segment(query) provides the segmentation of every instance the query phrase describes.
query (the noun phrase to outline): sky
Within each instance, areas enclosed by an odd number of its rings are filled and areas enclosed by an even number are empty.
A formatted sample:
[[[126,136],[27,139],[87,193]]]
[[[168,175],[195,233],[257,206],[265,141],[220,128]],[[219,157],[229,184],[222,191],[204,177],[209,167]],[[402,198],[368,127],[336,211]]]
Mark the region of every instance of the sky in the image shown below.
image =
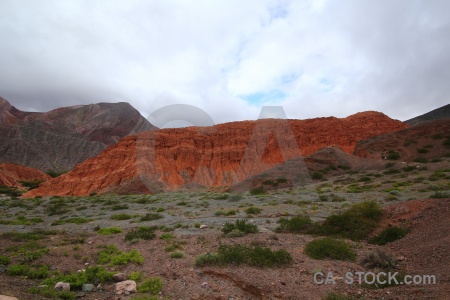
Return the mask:
[[[215,123],[257,119],[263,106],[281,106],[288,118],[300,119],[331,116],[344,117],[362,111],[373,110],[382,112],[395,119],[405,120],[450,103],[450,0],[378,0],[374,1],[348,0],[116,0],[1,0],[0,5],[0,95],[22,111],[47,111],[58,107],[103,102],[129,102],[146,117],[167,105],[180,104],[194,106],[207,113]]]

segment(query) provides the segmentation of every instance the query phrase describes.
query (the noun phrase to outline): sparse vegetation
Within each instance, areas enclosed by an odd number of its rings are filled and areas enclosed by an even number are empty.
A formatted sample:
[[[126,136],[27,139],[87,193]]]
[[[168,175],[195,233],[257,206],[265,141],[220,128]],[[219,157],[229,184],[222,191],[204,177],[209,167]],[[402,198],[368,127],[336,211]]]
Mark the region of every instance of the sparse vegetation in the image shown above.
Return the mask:
[[[245,264],[258,267],[273,267],[286,265],[292,263],[293,259],[289,252],[283,249],[274,251],[267,247],[239,245],[220,245],[217,253],[202,254],[196,258],[196,266],[214,265]]]
[[[184,254],[183,253],[179,251],[175,251],[175,252],[170,253],[170,258],[183,258],[184,256]]]
[[[53,226],[65,224],[71,223],[72,224],[82,224],[87,223],[92,221],[93,220],[81,217],[74,217],[76,218],[61,219],[56,221],[51,224]]]
[[[104,227],[106,228],[99,228],[101,229],[97,230],[97,233],[104,235],[109,235],[121,233],[124,231],[121,228],[117,227],[108,227],[110,228]]]
[[[163,218],[163,216],[161,214],[157,213],[148,213],[144,215],[145,216],[140,217],[139,221],[143,222],[146,221],[151,221]]]
[[[163,288],[163,282],[161,278],[159,277],[153,277],[155,278],[150,278],[145,280],[140,284],[137,287],[138,292],[143,293],[149,293],[153,295],[155,295],[161,292]]]
[[[343,260],[354,261],[357,256],[356,252],[350,248],[349,244],[341,240],[327,237],[319,239],[309,242],[304,249],[305,254],[312,258],[317,259],[322,259],[329,258],[337,260]]]
[[[395,257],[392,256],[381,250],[377,249],[377,250],[366,252],[362,257],[360,263],[363,267],[373,269],[375,268],[388,269],[394,268],[396,265],[396,261]]]
[[[377,227],[382,215],[381,207],[375,201],[366,201],[354,205],[346,211],[342,213],[328,216],[322,224],[315,223],[308,232],[312,234],[319,235],[333,236],[347,238],[354,240],[359,240],[364,239]]]
[[[245,212],[247,215],[260,214],[262,210],[260,208],[254,207],[250,207],[246,209]]]
[[[348,296],[340,294],[333,293],[329,293],[326,297],[321,300],[357,300],[357,298],[355,298]]]
[[[144,260],[141,254],[136,250],[132,250],[129,252],[124,252],[120,251],[117,247],[112,245],[101,247],[105,248],[99,252],[98,257],[98,263],[102,264],[119,265],[125,265],[131,262],[133,262],[137,264],[142,265]]]
[[[390,150],[387,155],[386,158],[388,160],[396,160],[400,159],[401,156],[400,153],[397,152],[393,150]]]
[[[142,226],[140,227],[132,230],[126,234],[125,239],[125,240],[129,241],[143,239],[143,240],[147,240],[154,239],[156,235],[154,231],[158,228],[155,226],[147,227],[149,226]]]
[[[258,231],[258,229],[256,225],[248,223],[246,219],[242,219],[240,220],[236,220],[234,224],[232,223],[225,223],[222,229],[223,233],[227,235],[233,232],[238,233],[242,235],[259,232]]]
[[[123,214],[114,214],[109,218],[112,220],[127,220],[132,218],[134,217],[130,215],[125,213],[121,213]]]
[[[298,215],[300,216],[295,216],[289,219],[285,218],[281,218],[277,221],[280,225],[276,228],[276,232],[284,232],[295,233],[304,232],[312,223],[311,219],[306,215]]]
[[[392,227],[388,227],[382,231],[381,231],[379,235],[372,237],[369,241],[370,244],[384,245],[386,244],[402,238],[409,232],[409,229],[407,229],[395,226],[390,226]]]

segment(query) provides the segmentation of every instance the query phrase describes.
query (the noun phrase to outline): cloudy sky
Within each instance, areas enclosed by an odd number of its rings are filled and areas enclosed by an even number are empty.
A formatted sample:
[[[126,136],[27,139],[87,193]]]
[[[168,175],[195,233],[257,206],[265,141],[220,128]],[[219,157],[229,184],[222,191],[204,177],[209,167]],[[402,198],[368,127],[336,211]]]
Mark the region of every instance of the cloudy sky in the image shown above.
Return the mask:
[[[309,118],[323,116],[343,117],[360,111],[377,110],[397,119],[404,120],[450,103],[450,1],[418,0],[315,0],[309,1],[289,0],[65,0],[0,0],[0,95],[20,109],[30,111],[45,111],[63,106],[103,102],[129,102],[145,116],[168,104],[188,104],[196,106],[208,113],[216,123],[257,118],[263,105],[283,106],[288,118]]]

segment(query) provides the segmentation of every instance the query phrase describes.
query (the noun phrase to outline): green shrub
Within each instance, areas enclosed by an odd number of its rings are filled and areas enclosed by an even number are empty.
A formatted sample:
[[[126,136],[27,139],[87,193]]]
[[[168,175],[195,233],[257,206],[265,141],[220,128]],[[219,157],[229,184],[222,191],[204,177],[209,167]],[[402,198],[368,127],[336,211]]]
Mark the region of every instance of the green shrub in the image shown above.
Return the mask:
[[[256,214],[260,214],[262,210],[260,208],[254,207],[250,207],[246,209],[245,212],[246,214],[251,215]]]
[[[143,226],[136,229],[134,229],[127,233],[125,237],[125,240],[134,240],[138,239],[149,240],[155,238],[156,234],[153,232],[158,228],[155,226],[150,226],[152,227],[145,226]]]
[[[129,252],[124,252],[120,251],[117,247],[113,245],[108,246],[104,247],[105,249],[100,251],[98,255],[98,263],[103,264],[109,263],[111,265],[125,265],[131,262],[138,263],[136,264],[142,265],[144,260],[140,253],[136,249]]]
[[[109,235],[121,233],[124,231],[120,228],[118,227],[111,227],[109,228],[99,228],[101,229],[97,230],[97,233],[104,235]]]
[[[53,178],[57,177],[67,172],[63,171],[59,171],[49,170],[45,173],[48,175],[52,177]]]
[[[22,241],[39,240],[43,239],[45,237],[41,234],[36,232],[29,232],[25,233],[17,232],[7,232],[0,235],[2,239],[5,239],[20,242]]]
[[[310,242],[305,246],[304,250],[305,254],[314,259],[322,259],[329,258],[337,260],[344,260],[353,261],[357,258],[357,253],[350,248],[349,244],[341,240],[326,237],[320,239],[314,240]]]
[[[169,233],[165,233],[161,235],[160,238],[160,239],[164,239],[165,241],[169,242],[174,238],[173,234]]]
[[[298,216],[295,216],[289,219],[285,218],[281,218],[277,221],[280,225],[276,228],[276,232],[284,232],[297,233],[302,232],[308,228],[312,223],[311,219],[307,215],[301,216],[302,215]]]
[[[442,144],[444,147],[449,148],[450,148],[450,137],[448,137]]]
[[[128,214],[123,213],[121,214],[114,214],[109,218],[112,220],[127,220],[132,218],[134,217]]]
[[[424,148],[417,149],[417,152],[423,154],[430,152],[429,151],[429,150],[425,148]]]
[[[75,292],[65,291],[57,291],[52,287],[47,287],[33,287],[28,290],[28,292],[34,295],[39,295],[48,298],[58,299],[69,300],[76,300],[76,294]]]
[[[11,261],[11,259],[7,256],[0,255],[0,264],[3,265],[8,265]]]
[[[430,196],[430,198],[439,199],[441,199],[450,198],[450,195],[446,193],[442,192],[436,192]]]
[[[405,172],[409,172],[413,171],[417,169],[415,166],[408,166],[401,169]]]
[[[162,215],[158,213],[148,213],[144,215],[145,216],[140,217],[139,221],[143,222],[144,221],[151,221],[163,218],[163,215]]]
[[[33,268],[27,265],[11,265],[11,266],[7,268],[7,275],[12,276],[26,276],[31,279],[42,279],[48,277],[49,273],[48,270],[48,266],[42,266],[38,268]]]
[[[175,252],[170,253],[170,258],[183,258],[184,256],[184,254],[183,253],[179,251],[175,251]]]
[[[329,293],[326,297],[321,300],[357,300],[357,298],[354,298],[349,296],[333,293]]]
[[[47,285],[52,288],[57,282],[66,282],[70,284],[72,290],[80,290],[83,284],[87,283],[98,282],[102,283],[111,281],[114,273],[108,271],[104,268],[100,266],[96,266],[94,267],[87,267],[85,272],[77,272],[66,274],[62,274],[57,272],[52,275],[54,276],[44,279],[41,283],[41,285]]]
[[[236,202],[244,198],[243,197],[241,194],[231,194],[231,195],[228,199],[229,202]]]
[[[395,226],[390,226],[392,227],[388,227],[382,231],[381,231],[379,235],[372,237],[369,241],[370,244],[384,245],[399,239],[403,238],[409,231],[409,229],[407,229]]]
[[[198,256],[196,258],[195,262],[196,266],[217,265],[221,264],[220,263],[220,258],[218,254],[216,253],[206,253]]]
[[[40,184],[44,182],[44,180],[32,180],[28,181],[19,181],[23,186],[28,188],[30,190],[38,188],[40,185]]]
[[[163,288],[163,282],[161,278],[159,277],[153,277],[155,278],[151,278],[147,279],[143,282],[137,286],[137,291],[141,293],[149,293],[153,295],[155,295],[161,292]]]
[[[416,162],[424,164],[428,162],[428,161],[429,160],[424,157],[419,156],[419,158],[418,156],[415,160],[414,158],[414,162]]]
[[[161,299],[157,296],[149,296],[145,295],[147,296],[135,296],[130,298],[130,300],[157,300]]]
[[[346,211],[342,213],[328,216],[322,224],[315,223],[308,231],[308,233],[318,235],[334,236],[352,239],[353,240],[360,240],[366,238],[377,226],[382,216],[382,211],[380,206],[374,201],[365,201],[354,205]]]
[[[386,157],[386,159],[391,160],[398,160],[400,157],[400,153],[396,152],[392,150],[391,149]]]
[[[418,158],[414,159],[414,162],[423,163],[427,163],[428,161],[429,160],[423,157],[416,157]]]
[[[324,176],[323,175],[321,172],[313,172],[311,175],[312,179],[318,180],[322,180]]]
[[[240,220],[236,220],[234,224],[232,223],[225,223],[222,229],[225,235],[226,234],[227,234],[235,230],[236,230],[243,233],[244,234],[254,233],[258,232],[258,229],[256,225],[248,223],[246,219],[242,219]]]
[[[205,254],[201,255],[196,258],[196,266],[212,265],[247,264],[251,266],[262,267],[273,267],[286,265],[292,263],[293,260],[289,252],[283,249],[274,251],[269,248],[257,246],[237,245],[220,245],[217,254]]]
[[[87,223],[92,221],[93,220],[81,217],[74,217],[76,218],[62,219],[58,220],[50,224],[53,225],[51,226],[66,224],[70,223],[73,224],[82,224]]]
[[[369,182],[373,180],[371,178],[367,176],[364,176],[362,177],[357,181],[362,182]]]
[[[129,274],[128,279],[131,280],[135,281],[136,282],[140,282],[142,278],[142,272],[138,271],[134,272],[133,272]]]
[[[250,194],[253,195],[259,195],[264,194],[266,193],[264,189],[262,188],[264,187],[257,187],[259,188],[254,188],[250,190]]]

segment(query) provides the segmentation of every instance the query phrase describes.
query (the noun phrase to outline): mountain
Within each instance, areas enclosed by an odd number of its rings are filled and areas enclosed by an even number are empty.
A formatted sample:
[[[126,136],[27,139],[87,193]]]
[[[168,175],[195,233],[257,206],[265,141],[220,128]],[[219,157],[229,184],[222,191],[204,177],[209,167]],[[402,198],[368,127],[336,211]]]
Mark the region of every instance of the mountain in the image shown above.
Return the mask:
[[[431,159],[437,159],[450,153],[450,119],[443,119],[425,123],[410,128],[374,137],[359,141],[355,148],[354,155],[366,158],[379,159],[384,158],[388,160],[411,161],[426,162]]]
[[[59,171],[68,171],[78,164],[90,157],[96,156],[108,146],[116,143],[125,136],[156,128],[151,124],[135,109],[129,103],[102,103],[59,108],[48,112],[23,112],[14,107],[6,100],[0,97],[0,162],[8,162],[35,168],[44,171],[52,170]]]
[[[448,104],[444,106],[424,114],[408,120],[403,123],[405,123],[412,126],[416,126],[424,123],[436,120],[445,119],[450,119],[450,104]]]
[[[203,187],[225,188],[268,170],[288,160],[311,154],[324,147],[336,145],[348,153],[352,153],[356,145],[357,141],[382,134],[408,128],[408,125],[377,112],[363,112],[341,119],[335,117],[298,120],[265,119],[256,121],[246,121],[221,124],[209,127],[191,127],[148,131],[132,136],[126,137],[117,144],[109,147],[98,156],[89,159],[78,165],[70,172],[42,184],[40,188],[31,191],[24,196],[31,197],[41,195],[87,195],[93,193],[153,193],[171,189]]]
[[[385,169],[385,162],[382,160],[377,160],[358,157],[348,153],[336,146],[330,146],[321,149],[305,157],[298,157],[284,162],[260,174],[248,178],[230,187],[229,192],[238,193],[242,193],[249,190],[258,189],[265,191],[304,185],[314,182],[310,176],[315,172],[326,170],[326,176],[343,174],[349,170],[360,172],[361,171]]]
[[[0,163],[0,186],[4,185],[5,186],[14,186],[18,187],[22,186],[20,181],[34,181],[32,180],[44,181],[48,180],[52,177],[38,170],[31,168],[8,163]]]

